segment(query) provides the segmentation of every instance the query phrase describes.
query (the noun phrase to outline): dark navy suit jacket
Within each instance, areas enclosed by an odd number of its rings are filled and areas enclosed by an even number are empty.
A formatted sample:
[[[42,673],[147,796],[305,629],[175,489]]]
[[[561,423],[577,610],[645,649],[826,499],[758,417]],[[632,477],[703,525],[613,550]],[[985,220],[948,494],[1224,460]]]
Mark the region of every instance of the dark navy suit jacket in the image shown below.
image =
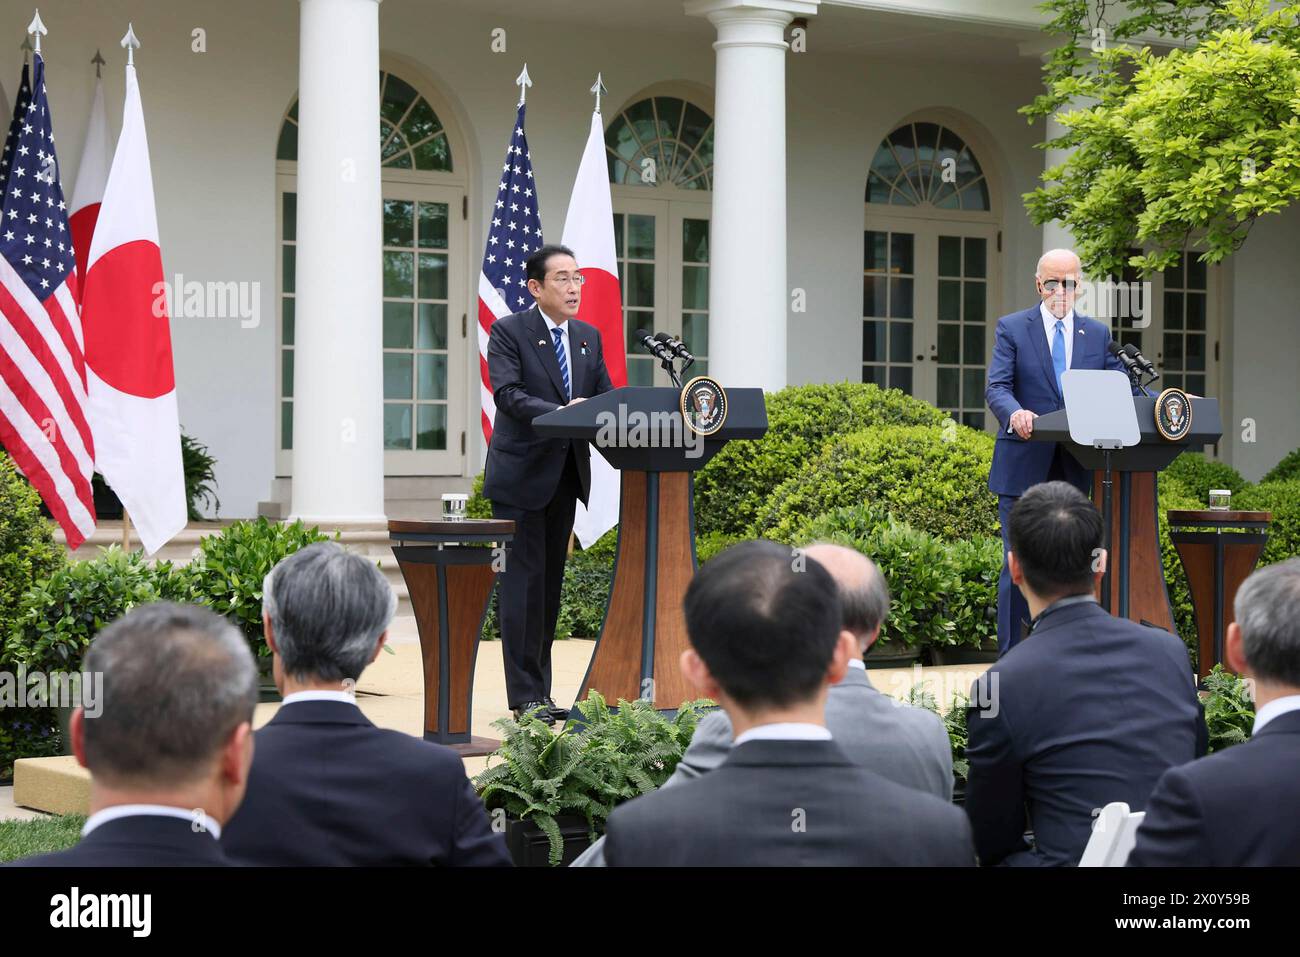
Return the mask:
[[[1205,758],[1167,771],[1156,785],[1127,864],[1134,866],[1300,866],[1300,712],[1292,711],[1273,718],[1247,742],[1234,745]]]
[[[1065,408],[1056,380],[1049,343],[1044,327],[1040,305],[998,319],[986,390],[986,400],[999,425],[988,485],[995,494],[1018,496],[1047,478],[1057,444],[1027,441],[1008,431],[1011,414],[1023,408],[1041,415]],[[1123,371],[1123,367],[1106,349],[1111,338],[1109,328],[1100,321],[1075,313],[1070,369],[1113,369]],[[1063,456],[1067,480],[1081,489],[1088,487],[1088,473],[1070,455]]]
[[[968,718],[967,758],[970,762],[965,807],[972,822],[977,850],[983,864],[1076,865],[1089,839],[1095,811],[1113,801],[1125,801],[1133,811],[1143,810],[1158,778],[1170,767],[1188,762],[1204,751],[1204,721],[1186,648],[1179,638],[1162,630],[1112,616],[1093,601],[1048,610],[1028,638],[1013,647],[974,684]],[[1023,840],[1027,810],[1037,849],[1030,852]]]
[[[488,347],[488,372],[497,409],[485,464],[484,496],[494,502],[534,511],[545,507],[557,489],[570,449],[575,458],[581,485],[579,498],[586,505],[590,487],[589,445],[585,440],[543,439],[532,428],[532,419],[562,407],[568,401],[551,334],[537,306],[492,322]],[[585,322],[570,318],[568,325],[568,360],[573,397],[591,398],[613,388],[603,357],[603,349],[599,330]]]
[[[352,704],[334,701],[304,701],[283,705],[271,721],[255,732],[253,763],[245,799],[223,830],[220,842],[231,859],[242,864],[327,866],[388,865],[511,865],[502,834],[492,832],[484,806],[467,779],[461,758],[449,749],[396,731],[377,728]]]
[[[13,867],[223,867],[232,864],[212,834],[195,830],[191,821],[159,815],[137,815],[108,821],[98,826],[77,844],[67,850],[39,855],[13,862]]]

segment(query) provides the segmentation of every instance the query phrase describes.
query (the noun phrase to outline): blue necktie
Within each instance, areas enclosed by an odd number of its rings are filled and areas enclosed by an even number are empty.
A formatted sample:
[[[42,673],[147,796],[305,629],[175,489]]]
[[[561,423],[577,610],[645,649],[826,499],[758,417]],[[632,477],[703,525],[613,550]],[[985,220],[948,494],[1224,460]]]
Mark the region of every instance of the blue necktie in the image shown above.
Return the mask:
[[[1059,392],[1063,397],[1062,375],[1066,368],[1065,342],[1063,321],[1058,319],[1055,324],[1055,332],[1052,347],[1052,356],[1054,369]]]
[[[560,367],[565,388],[566,399],[571,399],[571,388],[569,371],[566,354],[563,343],[563,331],[559,328],[551,329],[554,340],[555,353]]]

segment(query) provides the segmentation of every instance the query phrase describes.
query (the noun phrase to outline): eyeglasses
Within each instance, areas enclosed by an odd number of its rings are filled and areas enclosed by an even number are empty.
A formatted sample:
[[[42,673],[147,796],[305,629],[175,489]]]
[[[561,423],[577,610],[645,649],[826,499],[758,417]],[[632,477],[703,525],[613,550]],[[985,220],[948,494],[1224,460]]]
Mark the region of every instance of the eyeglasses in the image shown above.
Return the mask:
[[[549,278],[549,280],[560,286],[566,286],[572,284],[581,287],[585,282],[585,278],[580,272],[571,276],[568,274],[558,274]]]
[[[1063,286],[1066,292],[1073,292],[1077,286],[1077,282],[1072,279],[1065,279],[1063,280],[1053,279],[1042,280],[1042,288],[1049,292],[1054,292],[1059,286]]]

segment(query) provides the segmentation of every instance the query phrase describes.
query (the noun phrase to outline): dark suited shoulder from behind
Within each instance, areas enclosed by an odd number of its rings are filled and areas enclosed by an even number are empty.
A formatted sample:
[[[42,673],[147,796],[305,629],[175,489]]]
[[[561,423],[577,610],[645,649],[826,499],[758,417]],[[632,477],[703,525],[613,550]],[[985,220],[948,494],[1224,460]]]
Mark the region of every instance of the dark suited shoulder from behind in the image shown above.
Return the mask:
[[[717,771],[631,800],[615,809],[607,826],[606,859],[611,866],[833,865],[838,866],[973,866],[975,862],[970,824],[958,807],[848,763],[831,769],[798,767],[767,768],[736,767],[733,756],[749,745],[741,745]],[[796,814],[806,812],[806,833],[814,834],[816,849],[802,850]]]

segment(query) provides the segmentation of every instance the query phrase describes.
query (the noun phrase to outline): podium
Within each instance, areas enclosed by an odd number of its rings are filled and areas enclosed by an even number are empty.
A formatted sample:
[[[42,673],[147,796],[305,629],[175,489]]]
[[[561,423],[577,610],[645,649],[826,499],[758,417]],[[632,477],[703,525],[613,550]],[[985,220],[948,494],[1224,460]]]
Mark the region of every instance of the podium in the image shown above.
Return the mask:
[[[588,440],[621,474],[620,516],[613,582],[595,652],[576,699],[582,701],[593,688],[611,702],[648,698],[657,709],[672,711],[695,693],[679,672],[679,655],[689,647],[683,611],[683,597],[698,564],[695,556],[692,473],[705,465],[728,440],[760,438],[768,429],[763,391],[756,388],[728,389],[726,419],[719,430],[703,438],[688,431],[682,417],[680,389],[625,386],[533,419],[533,428],[540,436]]]
[[[1155,418],[1156,397],[1140,396],[1132,398],[1140,431],[1140,444],[1110,452],[1109,457],[1118,493],[1112,496],[1109,526],[1110,595],[1097,594],[1100,600],[1116,615],[1175,631],[1160,554],[1157,474],[1183,452],[1217,442],[1222,430],[1218,401],[1212,398],[1191,398],[1192,423],[1188,433],[1181,441],[1169,441],[1159,433]],[[1079,445],[1071,440],[1067,412],[1062,410],[1036,417],[1030,441],[1059,442],[1083,467],[1093,470],[1093,499],[1103,512],[1102,492],[1107,456],[1103,449]]]
[[[496,519],[453,521],[389,521],[391,545],[407,586],[419,633],[424,677],[424,740],[446,745],[464,757],[491,754],[500,741],[471,734],[473,679],[479,639],[500,564],[515,531],[514,521]]]

